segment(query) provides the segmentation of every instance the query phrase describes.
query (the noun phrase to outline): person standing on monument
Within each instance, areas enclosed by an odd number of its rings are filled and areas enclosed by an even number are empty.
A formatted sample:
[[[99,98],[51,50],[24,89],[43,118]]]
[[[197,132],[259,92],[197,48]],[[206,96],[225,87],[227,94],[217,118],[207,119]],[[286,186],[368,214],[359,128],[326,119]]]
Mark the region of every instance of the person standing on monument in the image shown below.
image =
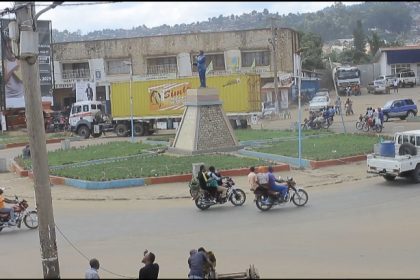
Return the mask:
[[[196,58],[196,65],[198,70],[200,82],[200,86],[201,88],[205,88],[206,86],[206,76],[205,78],[206,70],[206,59],[203,51],[201,49],[199,53],[199,54]]]

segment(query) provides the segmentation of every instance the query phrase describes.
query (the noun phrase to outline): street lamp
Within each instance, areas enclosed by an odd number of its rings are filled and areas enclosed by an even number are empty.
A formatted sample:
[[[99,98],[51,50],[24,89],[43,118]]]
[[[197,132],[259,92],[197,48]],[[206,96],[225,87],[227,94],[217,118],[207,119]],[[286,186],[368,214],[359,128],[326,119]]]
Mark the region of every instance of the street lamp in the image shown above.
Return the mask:
[[[302,70],[302,63],[301,54],[303,50],[308,49],[308,47],[302,47],[304,48],[299,48],[296,52],[296,53],[298,60],[298,81],[298,152],[299,164],[299,168],[302,168],[302,149],[301,128],[301,90]]]
[[[130,66],[130,81],[129,85],[130,103],[130,110],[131,128],[131,142],[134,142],[134,130],[133,113],[133,104],[132,87],[132,77],[133,73],[132,68],[132,62],[128,61],[124,61],[123,63]]]

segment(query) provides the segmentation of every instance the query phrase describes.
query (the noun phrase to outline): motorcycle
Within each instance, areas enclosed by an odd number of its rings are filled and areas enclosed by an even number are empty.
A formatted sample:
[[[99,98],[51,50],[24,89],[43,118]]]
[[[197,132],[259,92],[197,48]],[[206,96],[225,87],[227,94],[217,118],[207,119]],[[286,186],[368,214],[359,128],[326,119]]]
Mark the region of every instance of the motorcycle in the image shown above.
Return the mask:
[[[14,210],[16,219],[16,225],[10,225],[9,223],[10,215],[7,213],[0,213],[0,232],[5,228],[10,228],[15,227],[20,228],[23,220],[23,224],[30,229],[34,229],[38,228],[38,216],[36,210],[28,210],[28,205],[27,201],[23,199],[23,200],[19,201],[18,197],[15,195],[15,200],[19,202],[12,206]]]
[[[278,205],[289,202],[293,202],[297,206],[303,206],[307,203],[308,199],[308,195],[306,191],[300,187],[296,187],[296,183],[293,178],[287,178],[285,181],[288,187],[288,193],[286,198],[281,198],[280,194],[269,189],[268,185],[259,185],[254,192],[255,196],[255,201],[257,208],[262,211],[266,211],[270,210],[273,206]]]
[[[224,204],[229,201],[235,206],[241,206],[245,203],[246,197],[245,192],[235,186],[235,183],[232,178],[228,177],[222,177],[223,187],[227,188],[227,193],[225,198],[222,198],[220,192],[214,195],[206,190],[200,188],[198,183],[194,178],[190,184],[190,194],[196,205],[200,210],[206,210],[211,206],[217,204]]]
[[[374,119],[371,117],[369,117],[365,123],[363,125],[362,130],[366,132],[367,132],[371,129],[377,133],[381,133],[383,128],[381,124],[379,123],[380,124],[375,123]]]

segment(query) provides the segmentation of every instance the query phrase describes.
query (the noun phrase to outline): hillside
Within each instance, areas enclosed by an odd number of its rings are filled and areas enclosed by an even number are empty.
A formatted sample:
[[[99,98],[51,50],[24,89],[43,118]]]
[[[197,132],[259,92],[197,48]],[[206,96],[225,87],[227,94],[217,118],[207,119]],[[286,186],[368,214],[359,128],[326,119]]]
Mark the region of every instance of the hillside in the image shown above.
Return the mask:
[[[239,15],[222,16],[210,18],[206,21],[184,24],[177,24],[173,26],[164,25],[157,27],[149,28],[143,24],[131,29],[105,29],[82,35],[80,31],[74,32],[53,30],[53,42],[62,42],[103,39],[136,37],[197,32],[222,31],[261,28],[271,27],[270,19],[274,17],[279,27],[289,27],[300,31],[318,33],[324,41],[328,41],[340,38],[347,38],[352,36],[352,32],[358,19],[362,20],[363,26],[367,34],[371,30],[375,30],[383,38],[389,40],[406,40],[420,35],[417,27],[420,23],[418,16],[420,12],[420,2],[368,2],[347,6],[337,2],[333,5],[314,13],[280,15],[271,13],[266,9],[260,12],[256,11]]]

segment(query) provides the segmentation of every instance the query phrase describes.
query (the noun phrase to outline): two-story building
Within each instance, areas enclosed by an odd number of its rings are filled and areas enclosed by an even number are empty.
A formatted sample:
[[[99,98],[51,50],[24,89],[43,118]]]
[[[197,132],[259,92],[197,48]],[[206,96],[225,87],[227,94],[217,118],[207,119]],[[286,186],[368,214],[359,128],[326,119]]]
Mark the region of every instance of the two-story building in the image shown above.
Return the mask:
[[[131,71],[133,80],[165,79],[198,75],[196,68],[193,64],[194,58],[201,49],[205,52],[207,65],[212,61],[213,69],[208,75],[226,75],[239,72],[255,72],[260,73],[263,87],[265,83],[273,82],[274,73],[273,68],[274,58],[277,62],[278,77],[283,77],[288,74],[294,77],[296,72],[294,58],[294,53],[299,47],[298,33],[288,28],[280,28],[275,31],[277,35],[276,46],[276,58],[270,47],[269,39],[273,38],[271,29],[259,29],[236,31],[210,32],[130,38],[58,43],[53,43],[54,71],[54,106],[59,109],[69,105],[75,101],[75,82],[80,81],[89,81],[96,85],[96,100],[109,100],[110,83],[118,81],[129,81]],[[273,99],[272,93],[267,95],[264,99]]]

